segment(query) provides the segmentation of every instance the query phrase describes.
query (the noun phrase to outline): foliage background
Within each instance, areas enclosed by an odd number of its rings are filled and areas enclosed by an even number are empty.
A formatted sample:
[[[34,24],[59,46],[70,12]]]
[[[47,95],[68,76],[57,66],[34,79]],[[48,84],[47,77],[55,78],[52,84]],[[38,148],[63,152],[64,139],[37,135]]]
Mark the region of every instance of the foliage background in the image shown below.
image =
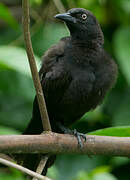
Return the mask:
[[[83,116],[83,118],[74,125],[79,131],[86,133],[97,129],[101,129],[106,127],[125,126],[130,125],[130,46],[130,0],[62,0],[63,6],[67,10],[73,7],[82,7],[91,10],[96,16],[101,24],[105,39],[105,48],[113,57],[118,64],[119,72],[117,84],[107,96],[103,104],[94,111]],[[0,3],[0,135],[9,134],[20,134],[25,129],[31,117],[32,104],[35,93],[32,81],[25,51],[22,33],[22,19],[21,0],[1,0]],[[79,156],[75,155],[70,156],[66,155],[59,155],[54,166],[49,169],[48,176],[53,178],[55,180],[92,180],[125,180],[130,179],[129,171],[130,167],[130,160],[127,158],[99,156],[91,157],[80,155]],[[57,21],[52,17],[59,12],[55,5],[56,0],[30,0],[31,6],[31,27],[32,41],[38,67],[40,66],[40,58],[48,48],[62,37],[68,35],[68,32],[64,24]],[[0,168],[0,180],[25,180],[23,174],[11,168],[8,169],[4,168]],[[128,126],[127,129],[130,136],[130,129]],[[113,128],[113,133],[116,133],[116,128]],[[59,6],[59,1],[57,1]]]

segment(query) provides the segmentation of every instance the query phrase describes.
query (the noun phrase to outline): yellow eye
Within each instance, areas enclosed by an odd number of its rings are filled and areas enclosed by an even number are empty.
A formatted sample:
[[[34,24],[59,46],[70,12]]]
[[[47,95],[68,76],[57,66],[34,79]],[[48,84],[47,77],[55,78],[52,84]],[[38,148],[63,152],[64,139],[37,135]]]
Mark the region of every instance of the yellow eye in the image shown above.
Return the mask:
[[[86,14],[82,14],[82,19],[85,20],[87,19],[87,15]]]

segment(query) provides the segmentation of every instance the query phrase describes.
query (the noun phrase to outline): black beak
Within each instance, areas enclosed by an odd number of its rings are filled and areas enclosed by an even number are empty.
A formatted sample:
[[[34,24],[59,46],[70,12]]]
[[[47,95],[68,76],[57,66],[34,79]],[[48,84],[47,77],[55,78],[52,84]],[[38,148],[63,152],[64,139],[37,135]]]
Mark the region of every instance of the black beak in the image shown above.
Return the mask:
[[[56,16],[53,16],[58,19],[62,20],[67,23],[68,22],[72,23],[76,23],[76,19],[73,17],[72,17],[70,13],[65,13],[61,14],[57,14]]]

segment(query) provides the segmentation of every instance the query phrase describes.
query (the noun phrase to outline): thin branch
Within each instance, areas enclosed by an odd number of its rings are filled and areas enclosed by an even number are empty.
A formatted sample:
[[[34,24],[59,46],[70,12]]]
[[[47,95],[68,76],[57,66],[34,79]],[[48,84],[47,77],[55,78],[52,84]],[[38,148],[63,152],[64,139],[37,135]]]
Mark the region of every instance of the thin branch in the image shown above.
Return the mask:
[[[41,157],[41,159],[36,171],[38,174],[42,174],[43,168],[44,168],[49,157],[49,156],[46,155],[46,156]],[[37,180],[37,178],[33,178],[33,180]]]
[[[43,23],[43,18],[41,17],[44,17],[44,21],[47,19],[48,15],[48,10],[50,6],[48,4],[45,9],[43,7],[42,14],[40,14],[40,17],[36,11],[34,12],[36,13],[33,13],[34,9],[31,9],[30,16],[34,21],[35,19],[35,23],[30,27],[31,36],[34,36],[37,32]],[[23,34],[20,35],[20,36],[10,42],[8,45],[17,46],[21,45],[22,43],[23,45]],[[39,19],[36,19],[37,18]]]
[[[29,8],[29,0],[23,0],[23,5],[22,3],[23,11],[23,22],[24,34],[24,38],[26,46],[26,50],[28,55],[29,65],[30,63],[30,68],[32,73],[32,77],[34,82],[34,84],[36,91],[37,98],[38,100],[39,108],[41,116],[43,128],[46,131],[51,131],[51,126],[49,120],[48,114],[45,101],[44,96],[41,85],[38,73],[34,56],[31,40],[30,34],[30,30],[29,25],[30,25]],[[49,157],[45,157],[44,159],[42,158],[38,167],[38,173],[39,171],[39,166],[41,171],[41,169],[44,169],[44,167],[48,158]]]
[[[21,171],[22,172],[27,174],[40,180],[52,180],[44,176],[38,174],[28,169],[14,163],[9,161],[2,158],[0,158],[0,163],[10,167],[12,167]]]
[[[48,155],[42,156],[41,154],[41,158],[36,170],[36,173],[41,174],[42,174],[44,168],[46,164],[49,157]],[[33,178],[32,180],[37,180],[37,178]]]
[[[28,58],[32,74],[32,79],[33,77],[34,84],[36,91],[39,107],[41,115],[42,122],[44,127],[44,130],[49,131],[51,131],[51,128],[47,111],[46,106],[42,89],[38,73],[35,60],[32,46],[31,41],[30,33],[29,28],[30,21],[29,14],[29,0],[23,0],[23,24],[24,32],[24,36],[26,47]]]
[[[60,1],[62,0],[53,0],[54,3],[59,12],[62,13],[66,12],[65,8],[62,2]]]
[[[50,132],[50,133],[39,135],[16,135],[4,136],[0,136],[0,153],[44,153],[59,154],[63,153],[70,154],[79,154],[100,155],[121,156],[130,157],[130,137],[119,137],[103,136],[87,135],[86,138],[87,138],[86,142],[83,142],[84,145],[82,149],[78,146],[78,143],[76,137],[72,135],[63,134],[59,134]]]
[[[0,154],[0,158],[10,161],[15,162],[13,158],[12,158],[8,155],[1,153]]]

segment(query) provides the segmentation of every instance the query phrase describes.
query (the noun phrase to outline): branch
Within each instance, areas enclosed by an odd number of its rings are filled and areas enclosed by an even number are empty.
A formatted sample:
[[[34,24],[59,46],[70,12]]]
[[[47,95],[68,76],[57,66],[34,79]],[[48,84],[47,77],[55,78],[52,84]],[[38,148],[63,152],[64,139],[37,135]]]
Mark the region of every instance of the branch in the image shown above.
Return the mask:
[[[80,154],[99,155],[103,155],[122,156],[129,157],[130,155],[130,137],[118,137],[104,136],[86,135],[87,139],[82,149],[78,146],[78,143],[76,137],[72,135],[64,134],[51,133],[53,132],[45,134],[39,135],[16,135],[4,136],[0,136],[0,153],[44,153],[59,154],[63,153],[70,154],[74,153],[75,154]]]
[[[41,85],[38,73],[34,56],[31,40],[30,34],[30,30],[29,26],[30,26],[29,7],[29,0],[23,0],[22,6],[23,10],[23,20],[24,38],[26,46],[26,49],[30,66],[31,72],[32,72],[32,76],[36,92],[38,102],[39,106],[39,108],[41,116],[43,128],[46,131],[51,131],[51,126],[49,120],[48,114],[45,101],[44,96]],[[41,169],[44,169],[44,167],[48,159],[48,157],[44,157],[46,158],[42,158],[38,166],[37,171],[39,173],[43,172],[42,171]],[[39,170],[40,168],[40,172]]]
[[[65,8],[62,2],[60,1],[62,0],[53,0],[54,3],[59,12],[62,13],[66,12]]]
[[[12,167],[21,171],[22,172],[27,174],[40,180],[52,180],[44,176],[38,174],[28,169],[14,163],[9,161],[2,158],[0,158],[0,163],[10,167]]]
[[[15,162],[14,159],[10,157],[10,156],[6,154],[0,153],[0,158],[10,161]]]
[[[41,159],[37,168],[36,171],[38,174],[42,174],[42,172],[44,168],[49,157],[48,155],[43,155],[45,156],[41,155]],[[38,179],[34,177],[32,180],[36,180]]]
[[[33,50],[31,42],[31,40],[29,28],[30,21],[29,14],[29,0],[23,0],[23,23],[24,33],[24,37],[26,48],[27,53],[30,66],[33,80],[36,91],[39,106],[42,122],[42,123],[44,126],[44,130],[49,131],[51,131],[51,128],[47,111],[46,106],[42,89],[38,73],[35,61]]]

